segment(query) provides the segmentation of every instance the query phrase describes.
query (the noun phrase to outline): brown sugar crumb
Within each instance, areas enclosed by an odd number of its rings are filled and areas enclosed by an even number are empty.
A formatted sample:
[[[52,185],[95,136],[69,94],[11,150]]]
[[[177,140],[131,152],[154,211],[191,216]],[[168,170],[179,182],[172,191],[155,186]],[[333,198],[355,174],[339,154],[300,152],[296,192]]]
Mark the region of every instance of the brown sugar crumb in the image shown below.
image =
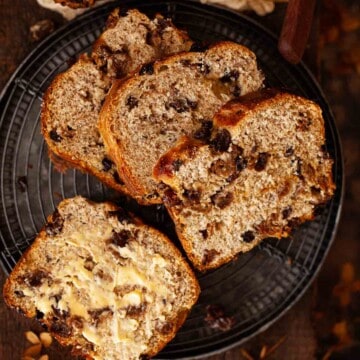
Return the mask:
[[[227,316],[226,317],[224,308],[221,305],[216,304],[210,305],[206,306],[206,314],[205,321],[210,328],[214,329],[218,329],[222,331],[227,331],[231,329],[234,325],[235,321],[234,317]]]

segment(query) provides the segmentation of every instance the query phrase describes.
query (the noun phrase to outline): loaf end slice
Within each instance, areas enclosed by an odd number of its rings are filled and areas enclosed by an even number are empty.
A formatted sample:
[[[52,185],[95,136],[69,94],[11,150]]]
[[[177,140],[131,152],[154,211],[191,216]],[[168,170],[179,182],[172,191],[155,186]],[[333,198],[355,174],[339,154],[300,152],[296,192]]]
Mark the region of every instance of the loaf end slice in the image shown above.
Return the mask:
[[[239,253],[249,251],[262,240],[269,237],[287,237],[295,226],[313,218],[317,207],[330,199],[335,188],[332,178],[332,161],[326,151],[324,125],[321,110],[317,104],[297,96],[271,90],[266,90],[228,103],[215,115],[212,135],[206,143],[186,137],[161,158],[154,169],[154,175],[157,181],[162,181],[162,197],[175,223],[178,235],[190,259],[198,269],[205,270],[218,267],[232,259]]]
[[[131,73],[146,63],[183,51],[188,51],[193,43],[185,31],[180,30],[174,26],[171,20],[165,18],[159,14],[152,19],[135,9],[128,10],[117,8],[110,15],[107,21],[105,30],[96,41],[93,47],[92,56],[99,67],[109,76],[115,78],[121,78]]]
[[[153,356],[172,339],[198,297],[199,287],[193,274],[179,252],[165,236],[158,231],[143,224],[120,208],[110,203],[94,203],[81,197],[76,197],[61,202],[31,246],[20,260],[7,280],[4,287],[4,298],[7,304],[29,317],[35,317],[49,328],[50,333],[63,345],[72,345],[74,353],[90,359],[136,359]]]
[[[178,54],[142,68],[139,74],[122,83],[113,86],[101,111],[99,123],[99,128],[107,148],[111,149],[113,157],[120,174],[133,197],[151,203],[160,203],[161,200],[157,192],[157,184],[152,177],[152,170],[160,156],[171,148],[181,136],[191,134],[202,125],[206,126],[218,109],[229,100],[262,88],[263,76],[258,68],[255,55],[247,48],[233,42],[220,42],[204,52],[191,52]]]
[[[105,150],[104,144],[97,127],[98,116],[103,102],[111,84],[110,79],[101,72],[87,55],[83,55],[66,71],[58,75],[47,90],[44,96],[41,115],[42,133],[51,152],[73,166],[83,171],[90,173],[115,190],[127,194],[126,188],[118,173],[112,160]]]

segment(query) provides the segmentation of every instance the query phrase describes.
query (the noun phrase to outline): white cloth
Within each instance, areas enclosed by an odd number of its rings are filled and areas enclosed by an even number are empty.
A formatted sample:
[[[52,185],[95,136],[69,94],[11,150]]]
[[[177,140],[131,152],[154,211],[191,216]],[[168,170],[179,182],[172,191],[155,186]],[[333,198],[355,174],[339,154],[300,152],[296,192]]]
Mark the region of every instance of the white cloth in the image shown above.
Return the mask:
[[[68,7],[54,2],[54,0],[37,0],[38,4],[43,7],[55,11],[59,12],[65,19],[70,20],[90,9],[91,8],[72,9]],[[105,3],[114,0],[102,0],[95,2],[94,6],[98,6]]]

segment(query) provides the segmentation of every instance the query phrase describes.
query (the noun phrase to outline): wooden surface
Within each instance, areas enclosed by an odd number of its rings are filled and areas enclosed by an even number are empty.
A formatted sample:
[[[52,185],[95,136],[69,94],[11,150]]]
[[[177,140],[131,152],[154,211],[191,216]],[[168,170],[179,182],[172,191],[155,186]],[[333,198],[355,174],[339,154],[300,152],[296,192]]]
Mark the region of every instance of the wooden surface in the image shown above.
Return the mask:
[[[260,352],[264,345],[270,347],[285,336],[285,340],[268,359],[280,359],[307,360],[314,359],[317,347],[316,339],[319,339],[318,328],[314,326],[313,309],[315,304],[324,313],[333,287],[338,280],[342,264],[349,261],[355,265],[356,275],[359,275],[360,253],[359,239],[360,199],[360,163],[359,159],[360,147],[360,134],[359,107],[360,81],[346,60],[344,70],[339,71],[336,67],[339,57],[337,45],[326,45],[320,55],[315,51],[317,47],[313,40],[318,38],[312,31],[312,50],[307,50],[306,61],[314,71],[318,71],[321,62],[322,85],[333,109],[343,141],[347,181],[347,190],[343,213],[337,237],[318,279],[305,295],[286,315],[264,332],[241,346],[216,356],[209,357],[208,360],[231,360],[246,359],[244,349],[255,359],[260,358]],[[21,61],[36,44],[30,40],[29,27],[39,20],[51,18],[57,27],[64,22],[60,16],[37,6],[35,0],[0,0],[0,90],[5,85],[6,81]],[[18,360],[27,345],[23,333],[29,329],[40,330],[37,324],[20,316],[14,312],[7,309],[0,295],[0,360]],[[283,4],[270,17],[256,19],[278,33],[284,10]],[[72,359],[68,351],[60,348],[55,344],[47,351],[51,360]],[[347,40],[351,47],[352,35],[344,34],[345,38],[339,38],[343,47]],[[356,1],[347,1],[352,11],[358,14],[359,9],[355,6]],[[0,269],[0,287],[2,288],[5,278],[4,273]]]

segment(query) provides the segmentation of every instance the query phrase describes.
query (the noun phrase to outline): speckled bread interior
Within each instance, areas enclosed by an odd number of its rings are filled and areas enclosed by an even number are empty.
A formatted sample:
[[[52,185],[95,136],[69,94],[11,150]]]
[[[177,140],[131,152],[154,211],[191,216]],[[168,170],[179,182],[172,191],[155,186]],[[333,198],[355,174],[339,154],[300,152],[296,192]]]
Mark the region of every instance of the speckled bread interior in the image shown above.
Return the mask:
[[[111,149],[114,162],[131,195],[139,201],[151,203],[160,203],[161,199],[158,195],[155,182],[152,178],[152,170],[159,157],[173,146],[180,136],[191,133],[202,123],[208,121],[221,106],[229,100],[262,88],[263,75],[258,69],[255,55],[247,48],[233,42],[221,42],[202,52],[197,51],[179,54],[143,67],[138,75],[113,86],[101,111],[99,127],[107,149]]]
[[[112,82],[112,78],[123,78],[143,64],[156,59],[160,57],[189,49],[192,43],[185,32],[180,31],[168,20],[159,15],[152,20],[135,9],[126,11],[115,9],[108,18],[106,28],[94,45],[93,51],[90,56],[82,55],[69,69],[55,77],[44,97],[41,117],[43,134],[50,151],[73,166],[98,178],[107,185],[120,192],[129,194],[116,169],[110,155],[106,153],[97,125],[99,113]]]
[[[193,134],[196,139],[187,137],[183,138],[168,153],[161,157],[154,170],[154,175],[157,181],[163,181],[162,193],[163,199],[175,223],[178,235],[189,258],[198,269],[205,270],[218,267],[232,259],[239,253],[249,251],[263,239],[269,237],[287,237],[294,226],[313,218],[317,206],[327,201],[333,194],[335,187],[332,178],[332,162],[325,150],[325,139],[324,122],[319,106],[310,101],[294,95],[271,90],[265,90],[228,103],[215,116],[212,122],[205,123]]]
[[[168,238],[156,230],[143,224],[120,208],[110,203],[94,203],[81,197],[76,197],[61,202],[53,215],[49,216],[47,224],[20,260],[7,280],[4,289],[4,299],[9,306],[22,312],[28,317],[36,317],[49,328],[52,335],[63,345],[71,345],[75,354],[79,354],[91,359],[126,359],[133,360],[154,355],[172,339],[198,297],[199,286],[189,266]]]

